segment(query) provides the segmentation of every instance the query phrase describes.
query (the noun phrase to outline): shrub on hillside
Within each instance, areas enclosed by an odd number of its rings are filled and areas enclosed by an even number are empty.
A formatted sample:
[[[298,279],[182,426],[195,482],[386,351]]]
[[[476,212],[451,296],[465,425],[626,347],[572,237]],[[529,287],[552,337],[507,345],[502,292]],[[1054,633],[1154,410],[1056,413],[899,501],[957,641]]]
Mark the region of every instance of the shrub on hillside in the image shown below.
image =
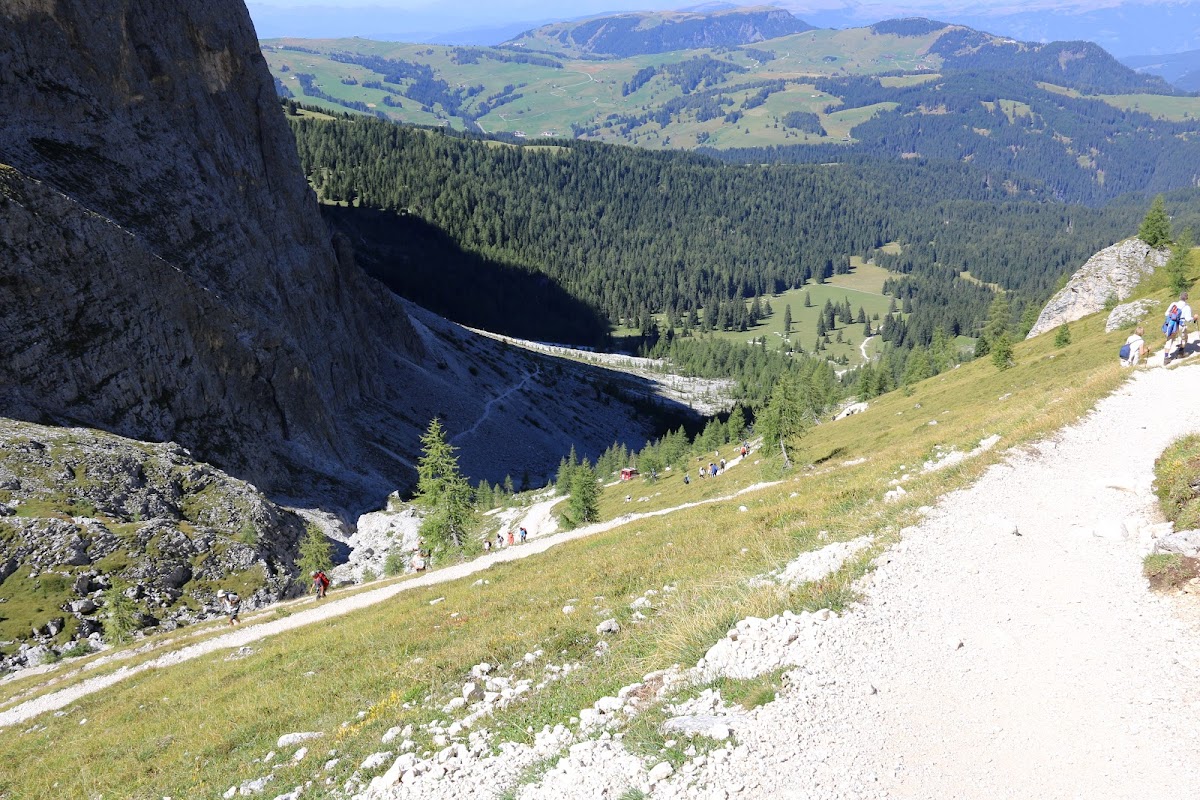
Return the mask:
[[[1164,516],[1175,523],[1177,529],[1194,529],[1200,527],[1200,435],[1188,435],[1169,445],[1155,463],[1155,476],[1154,489]]]

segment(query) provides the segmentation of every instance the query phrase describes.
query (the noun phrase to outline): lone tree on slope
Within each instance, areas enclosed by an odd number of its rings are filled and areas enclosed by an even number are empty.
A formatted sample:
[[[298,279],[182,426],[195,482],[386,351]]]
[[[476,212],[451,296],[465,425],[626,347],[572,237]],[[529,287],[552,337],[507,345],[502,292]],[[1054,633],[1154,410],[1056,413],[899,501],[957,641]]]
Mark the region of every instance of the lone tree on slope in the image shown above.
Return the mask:
[[[444,430],[435,417],[421,439],[423,455],[418,465],[418,491],[414,501],[429,510],[419,530],[420,538],[425,547],[435,553],[450,551],[462,553],[466,548],[477,519],[470,486],[466,478],[460,473],[454,447],[447,442]]]
[[[1138,238],[1153,248],[1163,247],[1170,242],[1171,237],[1170,222],[1165,209],[1163,196],[1160,194],[1153,199],[1150,209],[1144,218],[1139,229]]]

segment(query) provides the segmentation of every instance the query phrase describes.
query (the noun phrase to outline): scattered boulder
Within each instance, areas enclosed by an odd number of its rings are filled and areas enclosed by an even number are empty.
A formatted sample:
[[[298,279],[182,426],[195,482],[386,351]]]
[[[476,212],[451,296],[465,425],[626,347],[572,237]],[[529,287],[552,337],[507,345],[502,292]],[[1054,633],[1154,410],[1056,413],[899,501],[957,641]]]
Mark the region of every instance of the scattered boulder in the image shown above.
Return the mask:
[[[596,631],[599,634],[617,634],[620,630],[620,624],[614,619],[610,618],[603,621],[597,626]]]
[[[1187,530],[1169,534],[1158,539],[1155,546],[1156,551],[1162,553],[1175,553],[1194,558],[1200,558],[1200,530]]]
[[[1129,303],[1118,305],[1110,312],[1105,325],[1105,332],[1110,333],[1116,330],[1134,326],[1145,317],[1148,313],[1160,304],[1156,301],[1148,298],[1144,298]]]

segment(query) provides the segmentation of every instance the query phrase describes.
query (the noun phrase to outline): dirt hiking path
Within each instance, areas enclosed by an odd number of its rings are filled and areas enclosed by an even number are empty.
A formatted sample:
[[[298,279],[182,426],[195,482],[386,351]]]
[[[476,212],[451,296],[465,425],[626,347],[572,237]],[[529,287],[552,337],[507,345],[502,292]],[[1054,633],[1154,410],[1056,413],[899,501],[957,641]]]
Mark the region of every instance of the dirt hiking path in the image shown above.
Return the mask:
[[[1040,443],[1013,451],[971,487],[947,495],[921,524],[909,529],[865,582],[865,602],[835,622],[807,662],[788,675],[788,688],[736,732],[740,748],[691,788],[704,796],[815,798],[1146,798],[1168,800],[1200,797],[1200,637],[1194,599],[1151,595],[1141,574],[1140,531],[1160,519],[1151,487],[1154,461],[1174,438],[1200,429],[1200,366],[1141,371],[1083,420]]]
[[[279,619],[258,623],[247,622],[225,634],[182,647],[135,666],[121,668],[112,673],[98,676],[19,704],[0,712],[0,728],[18,724],[46,712],[60,709],[79,699],[147,670],[165,667],[224,649],[236,649],[264,638],[352,612],[384,601],[402,592],[428,587],[465,577],[485,570],[495,563],[519,560],[547,550],[557,545],[598,534],[637,520],[667,515],[688,508],[733,500],[737,497],[775,484],[759,483],[730,494],[652,511],[626,514],[611,520],[586,526],[567,532],[538,536],[519,546],[508,547],[477,557],[470,561],[437,570],[377,589],[361,591],[351,596],[339,599],[335,596],[318,605],[292,605],[304,609]],[[557,500],[539,503],[536,511],[548,510]]]

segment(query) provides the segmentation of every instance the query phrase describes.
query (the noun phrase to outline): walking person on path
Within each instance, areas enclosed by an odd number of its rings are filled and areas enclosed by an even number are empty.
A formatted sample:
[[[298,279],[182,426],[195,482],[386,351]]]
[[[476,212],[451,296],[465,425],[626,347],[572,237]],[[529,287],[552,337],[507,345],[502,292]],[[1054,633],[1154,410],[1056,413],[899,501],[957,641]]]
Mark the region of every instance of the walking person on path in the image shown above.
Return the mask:
[[[240,608],[240,598],[236,593],[222,589],[217,592],[217,598],[221,601],[223,612],[229,616],[229,623],[231,627],[240,624],[239,616]]]
[[[1163,353],[1163,361],[1164,367],[1173,355],[1172,346],[1177,335],[1182,332],[1181,344],[1178,350],[1185,352],[1188,345],[1185,325],[1189,322],[1195,323],[1197,318],[1188,304],[1188,292],[1184,291],[1180,295],[1179,300],[1175,301],[1169,306],[1165,315],[1166,319],[1163,326],[1163,331],[1166,336]]]
[[[325,598],[330,580],[322,570],[317,570],[312,573],[313,589],[317,599]]]
[[[507,546],[514,546],[514,532],[510,529],[507,534]]]
[[[527,539],[528,533],[527,529],[523,526],[519,528],[519,539],[520,543],[525,543]]]

